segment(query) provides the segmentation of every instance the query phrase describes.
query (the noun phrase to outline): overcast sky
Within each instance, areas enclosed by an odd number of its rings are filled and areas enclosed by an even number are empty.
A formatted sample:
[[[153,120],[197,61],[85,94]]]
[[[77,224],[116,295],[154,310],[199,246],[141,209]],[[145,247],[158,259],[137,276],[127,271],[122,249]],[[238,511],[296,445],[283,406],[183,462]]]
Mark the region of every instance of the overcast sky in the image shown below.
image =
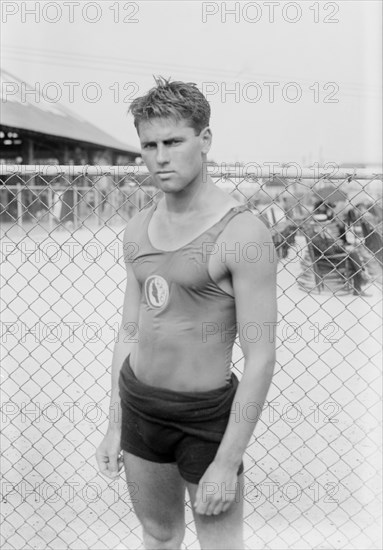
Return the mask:
[[[142,94],[153,85],[153,74],[194,82],[206,93],[212,109],[211,125],[214,138],[211,156],[215,161],[296,162],[306,165],[316,162],[363,162],[381,165],[381,90],[382,68],[381,45],[381,1],[287,2],[202,2],[198,1],[92,2],[18,2],[3,0],[2,5],[2,64],[4,68],[31,85],[54,83],[49,89],[51,93],[59,89],[61,103],[125,143],[140,145],[130,115],[126,115],[130,100]]]

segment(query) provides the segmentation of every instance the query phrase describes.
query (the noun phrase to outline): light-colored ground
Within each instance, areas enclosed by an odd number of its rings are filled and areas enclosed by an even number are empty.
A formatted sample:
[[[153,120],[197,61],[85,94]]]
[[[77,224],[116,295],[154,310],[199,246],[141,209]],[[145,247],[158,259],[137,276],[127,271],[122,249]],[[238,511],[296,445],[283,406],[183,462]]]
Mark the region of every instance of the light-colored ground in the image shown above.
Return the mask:
[[[140,531],[123,478],[111,484],[98,475],[94,453],[105,429],[110,381],[109,367],[121,310],[124,287],[124,268],[122,260],[122,228],[101,228],[96,235],[84,229],[71,235],[66,231],[55,232],[52,237],[40,233],[7,233],[2,240],[2,381],[2,548],[71,549],[140,548]],[[299,549],[381,548],[378,520],[381,510],[379,501],[380,481],[379,477],[381,361],[381,288],[371,286],[372,297],[363,299],[352,296],[309,295],[298,289],[299,257],[292,249],[288,258],[279,264],[279,295],[278,362],[268,401],[245,456],[246,484],[246,535],[248,548]],[[197,548],[189,505],[187,510],[188,532],[184,542],[190,548]],[[233,358],[239,377],[242,367],[240,349],[236,345]]]

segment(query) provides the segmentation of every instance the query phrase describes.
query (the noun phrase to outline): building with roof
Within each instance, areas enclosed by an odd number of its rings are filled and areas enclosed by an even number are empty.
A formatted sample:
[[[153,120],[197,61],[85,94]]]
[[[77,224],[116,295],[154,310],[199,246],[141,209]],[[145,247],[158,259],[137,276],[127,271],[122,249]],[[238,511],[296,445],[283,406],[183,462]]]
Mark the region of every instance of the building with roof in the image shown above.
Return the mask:
[[[103,165],[112,166],[136,163],[140,157],[140,149],[123,143],[46,95],[37,86],[33,87],[8,72],[1,71],[0,164],[21,165]],[[121,195],[117,186],[124,184],[124,177],[118,183],[109,177],[56,177],[35,175],[24,180],[16,175],[0,175],[0,221],[13,223],[17,220],[19,224],[27,222],[34,224],[39,217],[52,221],[53,217],[60,222],[68,220],[75,221],[79,217],[87,217],[88,211],[100,213],[105,211],[108,218],[115,216],[114,195]],[[76,184],[76,191],[71,185]],[[87,212],[82,212],[87,207]]]
[[[140,155],[139,149],[121,142],[91,123],[83,119],[64,106],[48,97],[38,88],[33,88],[7,71],[1,71],[1,77],[0,160],[0,164],[63,164],[124,165],[135,161]]]

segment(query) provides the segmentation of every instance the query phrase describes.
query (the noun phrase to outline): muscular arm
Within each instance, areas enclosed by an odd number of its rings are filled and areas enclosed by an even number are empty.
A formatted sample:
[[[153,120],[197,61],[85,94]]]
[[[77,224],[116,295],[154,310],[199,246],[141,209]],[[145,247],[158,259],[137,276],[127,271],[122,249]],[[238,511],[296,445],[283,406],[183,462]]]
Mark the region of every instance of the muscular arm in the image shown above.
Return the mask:
[[[215,458],[201,480],[196,502],[196,511],[203,514],[217,514],[226,510],[230,506],[233,496],[233,489],[237,480],[237,472],[246,448],[261,413],[272,378],[275,362],[275,325],[277,317],[276,296],[276,256],[270,232],[261,221],[249,214],[244,214],[242,219],[237,218],[225,240],[227,250],[235,250],[235,243],[241,243],[241,253],[239,258],[234,258],[232,254],[227,255],[227,266],[231,274],[236,307],[239,338],[244,357],[244,372],[235,395],[227,428]],[[205,482],[216,483],[221,490],[216,492],[210,501],[201,499],[203,492],[201,485]]]
[[[244,355],[244,371],[234,399],[230,420],[216,457],[216,461],[237,470],[240,464],[245,450],[261,413],[272,378],[275,362],[275,329],[277,317],[276,294],[276,256],[269,230],[258,220],[247,219],[239,229],[238,240],[241,244],[242,252],[238,262],[233,261],[232,256],[228,257],[228,266],[231,273],[237,314],[238,331],[241,348]],[[230,251],[230,242],[227,247]]]
[[[109,429],[121,429],[121,413],[115,414],[119,409],[120,400],[119,395],[118,380],[123,361],[132,350],[138,341],[139,336],[138,331],[138,317],[140,298],[140,289],[132,268],[131,257],[133,239],[131,237],[133,234],[132,227],[128,225],[124,233],[123,244],[125,267],[126,265],[126,288],[123,306],[122,318],[114,348],[112,360],[112,383],[109,420]]]
[[[113,352],[111,374],[111,398],[109,412],[109,425],[105,436],[96,452],[96,458],[101,473],[111,478],[115,477],[118,473],[118,466],[117,462],[120,449],[121,423],[121,412],[118,383],[120,371],[124,360],[133,349],[139,339],[138,328],[138,317],[140,297],[140,288],[132,269],[131,258],[132,247],[130,243],[134,242],[134,228],[137,221],[134,217],[128,224],[124,233],[123,243],[124,259],[126,267],[126,288],[121,322]]]

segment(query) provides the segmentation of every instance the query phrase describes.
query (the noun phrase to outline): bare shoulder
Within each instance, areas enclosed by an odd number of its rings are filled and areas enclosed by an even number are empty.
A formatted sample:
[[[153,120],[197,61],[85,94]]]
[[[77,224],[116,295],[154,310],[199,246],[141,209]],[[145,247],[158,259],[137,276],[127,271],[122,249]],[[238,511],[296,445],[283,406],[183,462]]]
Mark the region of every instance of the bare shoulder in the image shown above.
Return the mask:
[[[140,229],[145,219],[149,212],[151,205],[148,206],[137,212],[128,222],[125,227],[123,234],[123,253],[125,264],[127,265],[131,264],[134,260],[139,249],[139,245],[136,241]]]
[[[213,191],[210,195],[210,203],[213,207],[215,211],[219,211],[225,213],[229,208],[242,206],[240,202],[234,197],[221,189],[216,187],[214,183],[213,187]]]
[[[127,223],[124,231],[123,238],[124,242],[131,241],[134,237],[137,231],[141,226],[143,222],[148,214],[151,207],[152,207],[152,202],[143,208],[134,215]]]
[[[271,239],[271,233],[263,221],[250,210],[245,210],[232,218],[226,227],[222,235],[226,239],[229,241],[233,240],[241,242],[246,242],[250,239],[254,240],[258,242],[262,242],[266,239]]]
[[[274,246],[271,233],[265,224],[251,211],[245,210],[232,218],[225,228],[220,237],[221,247],[223,246],[228,252],[224,257],[227,267],[232,271],[242,270],[259,270],[262,265],[266,271],[270,273],[275,270],[276,258]],[[229,251],[236,251],[230,255]]]

